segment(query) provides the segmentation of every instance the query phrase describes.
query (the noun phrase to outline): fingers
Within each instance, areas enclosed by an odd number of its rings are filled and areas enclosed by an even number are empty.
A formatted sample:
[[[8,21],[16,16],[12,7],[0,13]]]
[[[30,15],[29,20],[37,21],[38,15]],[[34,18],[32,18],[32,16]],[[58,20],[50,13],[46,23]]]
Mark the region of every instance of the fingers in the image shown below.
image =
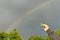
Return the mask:
[[[47,24],[41,23],[42,28],[43,26],[44,31],[47,31],[49,28]]]
[[[45,30],[43,31],[47,31],[49,29],[48,25],[45,24],[43,29]]]

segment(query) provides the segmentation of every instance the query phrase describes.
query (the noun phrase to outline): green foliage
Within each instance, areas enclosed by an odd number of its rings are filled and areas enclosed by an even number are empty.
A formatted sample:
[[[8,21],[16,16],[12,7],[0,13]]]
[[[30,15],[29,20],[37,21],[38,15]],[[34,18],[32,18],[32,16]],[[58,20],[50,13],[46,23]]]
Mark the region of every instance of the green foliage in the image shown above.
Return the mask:
[[[7,39],[12,40],[21,40],[21,37],[17,32],[15,28],[13,31],[8,33],[4,32],[1,32],[0,35],[0,40],[9,40]]]
[[[55,34],[60,37],[60,30],[56,30],[58,31],[55,31]]]
[[[35,36],[31,36],[27,39],[30,40],[34,39]]]
[[[45,40],[40,36],[32,36],[27,39],[29,40]]]
[[[30,40],[53,40],[50,38],[51,37],[47,35],[46,38],[42,38],[41,36],[31,36],[27,39]],[[60,37],[60,30],[56,30],[55,33],[56,35]]]
[[[8,36],[7,37],[7,33],[3,32],[1,32],[0,35],[0,40],[7,40]]]
[[[12,40],[22,40],[20,34],[18,33],[17,32],[15,28],[14,30],[8,33],[4,32],[0,32],[0,40],[9,40],[7,39]],[[30,40],[53,40],[50,38],[51,37],[47,35],[46,38],[44,38],[40,36],[32,35],[34,36],[31,36],[27,39]],[[60,30],[56,30],[58,31],[55,31],[55,34],[60,37]]]
[[[10,40],[21,40],[21,38],[19,34],[17,32],[15,28],[13,31],[9,33],[9,36]]]
[[[47,38],[44,40],[53,40],[50,38],[51,37],[47,35]]]

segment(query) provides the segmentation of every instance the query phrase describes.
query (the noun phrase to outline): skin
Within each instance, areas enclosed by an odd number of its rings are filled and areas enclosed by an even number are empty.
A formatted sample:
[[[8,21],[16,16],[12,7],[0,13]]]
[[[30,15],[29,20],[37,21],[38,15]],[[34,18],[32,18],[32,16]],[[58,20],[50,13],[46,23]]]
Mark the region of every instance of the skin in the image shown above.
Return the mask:
[[[42,23],[41,26],[43,27],[44,31],[47,31],[49,28],[47,24]]]
[[[44,31],[46,31],[51,38],[53,40],[60,40],[60,36],[59,38],[57,35],[55,35],[54,31],[51,31],[48,25],[43,23],[40,25],[43,27]]]

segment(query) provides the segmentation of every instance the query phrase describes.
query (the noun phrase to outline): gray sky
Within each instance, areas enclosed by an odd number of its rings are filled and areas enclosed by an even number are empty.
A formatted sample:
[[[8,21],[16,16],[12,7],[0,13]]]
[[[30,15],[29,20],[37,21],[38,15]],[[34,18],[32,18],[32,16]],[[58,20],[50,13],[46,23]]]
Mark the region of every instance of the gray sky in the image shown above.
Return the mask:
[[[56,30],[60,28],[60,7],[59,3],[60,5],[60,0],[52,0],[54,1],[50,0],[52,1],[48,0],[0,0],[0,31],[3,31],[9,28],[9,25],[12,24],[13,21],[18,19],[19,16],[21,20],[22,18],[22,21],[17,23],[15,26],[17,29],[17,30],[21,35],[23,39],[24,40],[26,40],[27,37],[33,34],[36,35],[40,35],[44,37],[45,37],[45,33],[46,34],[40,26],[40,23],[43,22],[47,23],[52,30]],[[29,12],[27,11],[33,8],[38,5],[42,4],[42,3],[46,2],[46,1],[50,2],[45,6],[34,11],[29,15],[25,16],[26,14],[26,12]],[[24,17],[23,18],[23,16],[24,16]]]

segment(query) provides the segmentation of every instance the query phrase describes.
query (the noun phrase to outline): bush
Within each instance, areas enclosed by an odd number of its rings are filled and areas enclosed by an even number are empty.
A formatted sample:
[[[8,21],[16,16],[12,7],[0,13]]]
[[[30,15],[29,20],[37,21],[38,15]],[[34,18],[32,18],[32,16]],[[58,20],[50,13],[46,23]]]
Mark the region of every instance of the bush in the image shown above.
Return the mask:
[[[27,39],[30,40],[53,40],[50,38],[51,37],[47,35],[46,38],[44,38],[40,36],[31,36]],[[60,37],[60,30],[56,30],[55,33],[56,35]]]
[[[0,35],[0,40],[21,40],[21,37],[17,32],[15,28],[13,31],[8,33],[4,32],[1,32]]]
[[[18,34],[15,28],[14,30],[8,33],[4,32],[0,32],[0,40],[23,40],[21,39],[21,35],[19,35],[19,32]],[[53,40],[50,38],[51,37],[47,35],[46,38],[44,38],[41,36],[39,36],[33,35],[29,37],[28,40]],[[60,37],[60,30],[56,30],[58,31],[55,31],[55,34]]]

